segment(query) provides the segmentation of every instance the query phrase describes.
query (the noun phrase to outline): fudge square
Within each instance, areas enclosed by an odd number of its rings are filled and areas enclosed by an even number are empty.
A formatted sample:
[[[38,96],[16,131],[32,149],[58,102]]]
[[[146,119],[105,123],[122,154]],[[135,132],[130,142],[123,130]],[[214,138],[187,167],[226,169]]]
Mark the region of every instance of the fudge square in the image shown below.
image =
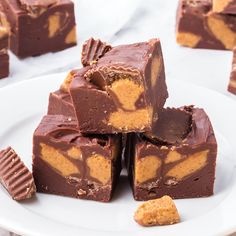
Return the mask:
[[[216,12],[224,14],[236,14],[236,0],[213,0],[213,11]]]
[[[8,46],[8,33],[6,29],[1,24],[1,13],[0,16],[0,79],[3,78],[8,77],[9,73],[9,63]]]
[[[40,55],[49,52],[54,52],[62,50],[72,46],[76,45],[76,34],[74,10],[74,5],[72,1],[68,0],[1,0],[1,2],[11,28],[10,41],[10,48],[12,52],[21,58]]]
[[[236,15],[227,15],[214,13],[212,10],[212,0],[179,0],[179,6],[177,12],[176,37],[177,43],[184,46],[195,48],[218,49],[225,49],[232,50],[236,45]]]
[[[113,47],[90,66],[85,67],[75,74],[70,85],[70,92],[75,110],[79,128],[82,133],[106,133],[129,132],[138,131],[136,132],[150,131],[154,120],[158,119],[158,112],[163,106],[168,95],[165,79],[164,64],[162,55],[161,46],[159,39],[152,39],[147,42],[138,43]]]
[[[60,115],[46,115],[43,119],[35,131],[33,139],[33,174],[38,192],[67,196],[76,198],[87,199],[105,202],[110,200],[120,173],[121,167],[121,139],[120,135],[82,135],[75,129],[76,125],[76,121],[70,118]]]
[[[161,113],[152,133],[140,134],[129,134],[125,153],[129,176],[133,190],[135,200],[147,200],[156,198],[167,194],[173,198],[191,198],[209,196],[213,194],[213,190],[215,175],[215,170],[217,150],[217,145],[212,126],[208,117],[203,109],[195,108],[191,106],[177,109],[167,108]]]
[[[236,48],[234,48],[233,52],[232,67],[230,75],[230,77],[228,85],[228,91],[236,95]]]

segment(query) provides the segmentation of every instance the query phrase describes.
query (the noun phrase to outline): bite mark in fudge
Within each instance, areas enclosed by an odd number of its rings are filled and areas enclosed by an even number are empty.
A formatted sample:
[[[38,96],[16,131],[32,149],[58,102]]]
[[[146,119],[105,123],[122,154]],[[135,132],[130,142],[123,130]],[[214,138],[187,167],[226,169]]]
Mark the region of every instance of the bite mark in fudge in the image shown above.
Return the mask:
[[[120,135],[83,135],[76,129],[77,123],[75,119],[66,117],[61,115],[49,115],[44,117],[35,132],[33,142],[33,173],[36,185],[39,192],[68,196],[72,197],[106,202],[110,200],[120,173],[121,167],[121,139]]]
[[[97,62],[97,60],[103,56],[106,52],[110,51],[112,47],[104,42],[98,39],[96,40],[92,38],[90,38],[83,44],[81,57],[81,61],[83,66],[89,66]]]
[[[70,92],[76,113],[80,131],[87,133],[105,133],[128,132],[136,131],[141,132],[151,130],[153,121],[157,119],[159,110],[162,108],[168,95],[165,79],[164,66],[160,43],[159,39],[153,39],[147,42],[118,46],[113,48],[98,59],[96,63],[89,67],[85,67],[75,74],[70,86]]]
[[[190,106],[177,109],[171,108],[164,109],[160,114],[158,119],[155,124],[152,133],[136,134],[128,134],[126,149],[125,154],[127,167],[128,167],[130,181],[133,188],[134,198],[137,200],[146,200],[156,198],[165,195],[169,195],[174,198],[187,198],[209,196],[213,194],[217,149],[217,145],[213,130],[209,119],[203,109],[195,108]]]
[[[14,200],[21,201],[30,198],[35,194],[36,190],[34,180],[32,175],[28,169],[21,160],[20,158],[16,153],[11,147],[8,147],[0,152],[0,181],[1,183],[6,189]]]
[[[232,50],[236,44],[236,15],[228,15],[218,14],[212,11],[212,4],[211,0],[179,0],[179,6],[177,12],[176,37],[177,43],[184,46],[195,48],[222,49]]]
[[[169,225],[172,224],[177,223],[180,221],[180,217],[177,209],[171,197],[167,196],[163,196],[163,197],[158,199],[152,200],[150,200],[140,205],[136,211],[134,217],[135,221],[139,224],[143,226]]]
[[[234,94],[236,94],[236,49],[235,47],[233,51],[232,66],[230,76],[229,82],[228,85],[228,91]]]
[[[76,45],[76,33],[75,26],[74,5],[72,1],[68,0],[59,0],[55,1],[49,0],[44,1],[14,0],[9,1],[3,0],[2,2],[3,10],[6,16],[10,26],[10,48],[17,56],[22,58],[30,56],[35,56],[50,52],[54,52],[62,50],[72,46]]]
[[[236,14],[236,1],[234,0],[213,0],[213,12],[225,14]]]

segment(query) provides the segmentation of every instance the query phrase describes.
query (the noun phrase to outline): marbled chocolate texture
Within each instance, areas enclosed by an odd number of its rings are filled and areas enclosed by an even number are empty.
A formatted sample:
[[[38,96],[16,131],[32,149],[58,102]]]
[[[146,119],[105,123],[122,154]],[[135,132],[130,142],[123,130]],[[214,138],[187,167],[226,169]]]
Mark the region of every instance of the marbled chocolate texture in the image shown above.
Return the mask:
[[[145,42],[114,47],[98,59],[96,63],[82,69],[74,77],[70,86],[70,92],[81,132],[92,133],[112,133],[123,132],[125,133],[135,131],[141,132],[151,130],[153,122],[157,119],[159,110],[162,108],[168,95],[165,79],[164,64],[162,56],[161,47],[159,39],[153,39]]]

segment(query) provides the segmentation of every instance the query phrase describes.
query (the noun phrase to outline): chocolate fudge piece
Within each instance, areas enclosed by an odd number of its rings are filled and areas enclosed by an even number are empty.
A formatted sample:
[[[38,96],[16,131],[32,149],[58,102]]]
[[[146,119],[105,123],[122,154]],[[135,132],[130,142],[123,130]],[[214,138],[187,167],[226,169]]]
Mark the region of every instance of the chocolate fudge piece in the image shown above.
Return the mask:
[[[75,112],[74,110],[72,101],[69,93],[67,93],[61,90],[57,90],[57,91],[50,93],[49,99],[48,110],[48,115],[63,115],[69,117],[75,117]]]
[[[37,188],[39,192],[68,196],[72,197],[106,202],[110,200],[120,173],[121,167],[121,139],[120,135],[83,135],[78,132],[76,128],[77,123],[76,120],[60,115],[49,115],[44,117],[35,132],[33,140],[33,174]]]
[[[74,10],[74,3],[70,0],[1,0],[2,5],[11,29],[10,40],[10,48],[14,54],[21,58],[40,55],[49,52],[54,52],[62,50],[72,46],[76,45],[76,32]]]
[[[218,13],[227,14],[236,14],[236,0],[213,0],[213,11]]]
[[[48,110],[48,115],[63,115],[69,117],[75,117],[75,113],[71,97],[69,91],[69,87],[75,73],[77,73],[78,70],[71,70],[60,87],[60,89],[54,92],[50,93],[49,99]]]
[[[11,147],[8,147],[0,152],[0,181],[1,183],[6,189],[12,197],[15,200],[19,201],[24,200],[30,198],[35,194],[36,190],[34,180],[32,175],[28,169],[21,160],[19,156],[16,153]]]
[[[8,46],[8,33],[6,29],[6,28],[3,27],[1,23],[1,15],[0,18],[0,79],[3,78],[8,77],[9,73],[9,63]]]
[[[168,95],[165,79],[164,63],[159,39],[153,39],[147,42],[138,43],[113,47],[110,51],[106,52],[96,63],[91,66],[85,67],[75,74],[70,85],[70,92],[76,113],[80,131],[86,133],[99,133],[136,132],[150,131],[152,127],[152,123],[158,118],[158,112],[163,106]]]
[[[146,200],[168,195],[174,198],[191,198],[209,196],[213,194],[213,190],[215,175],[215,170],[217,151],[217,145],[212,126],[206,113],[201,108],[187,107],[176,109],[167,108],[161,113],[152,133],[138,134],[129,134],[125,156],[131,182],[133,189],[134,198],[137,200]]]
[[[219,14],[212,12],[212,4],[211,0],[180,0],[179,5],[177,12],[176,39],[178,44],[189,47],[196,48],[219,49],[225,49],[232,50],[236,45],[236,15],[227,15]]]
[[[100,58],[105,55],[106,52],[110,51],[112,47],[106,43],[98,39],[96,40],[92,38],[88,39],[83,45],[82,50],[81,61],[83,66],[88,66],[93,64],[97,62],[99,58]]]
[[[135,221],[142,226],[148,226],[165,225],[169,225],[177,223],[179,223],[180,219],[180,217],[177,209],[173,200],[168,196],[163,196],[163,197],[156,199],[147,201],[141,204],[136,211],[134,217]]]
[[[230,78],[228,86],[228,91],[236,95],[236,48],[234,48],[233,52],[232,67],[230,75]]]

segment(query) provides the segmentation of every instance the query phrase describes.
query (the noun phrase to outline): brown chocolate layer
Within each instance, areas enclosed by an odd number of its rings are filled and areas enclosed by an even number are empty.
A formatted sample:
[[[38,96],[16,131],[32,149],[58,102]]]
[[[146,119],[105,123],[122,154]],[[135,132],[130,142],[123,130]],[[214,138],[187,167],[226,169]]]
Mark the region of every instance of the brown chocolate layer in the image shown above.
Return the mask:
[[[9,147],[0,152],[0,181],[12,197],[15,200],[19,201],[27,199],[32,197],[35,193],[36,189],[33,177],[32,175],[28,169],[20,159],[20,158],[16,153],[11,147]]]
[[[176,34],[177,42],[181,45],[196,48],[218,49],[231,50],[236,46],[235,36],[236,38],[236,16],[228,14],[227,15],[221,14],[216,13],[212,11],[212,0],[179,0],[179,6],[177,11],[177,15]]]
[[[162,108],[168,95],[165,79],[164,66],[160,43],[158,39],[149,40],[151,41],[114,47],[98,60],[96,64],[82,69],[74,76],[70,86],[70,92],[76,113],[80,131],[86,133],[113,133],[122,132],[126,133],[135,131],[140,132],[151,130],[153,121],[157,119],[159,110]]]
[[[144,135],[151,141],[161,142],[169,144],[173,144],[181,142],[186,137],[189,132],[191,128],[191,115],[189,112],[178,109],[172,108],[167,108],[162,110],[159,114],[159,116],[158,120],[153,127],[152,132],[150,133],[145,133]]]
[[[99,58],[103,57],[105,54],[106,53],[111,50],[112,47],[104,42],[98,39],[96,40],[92,38],[89,38],[83,45],[82,50],[81,61],[83,66],[89,66],[97,62]]]
[[[213,194],[217,149],[217,145],[212,126],[208,117],[203,109],[196,108],[191,106],[178,109],[172,109],[168,108],[164,112],[170,114],[164,114],[167,120],[167,123],[172,124],[169,129],[165,129],[159,128],[162,132],[146,136],[147,135],[130,134],[127,140],[126,155],[126,164],[128,168],[130,181],[133,188],[134,198],[137,200],[146,200],[156,198],[165,195],[169,195],[174,198],[187,198],[209,196]],[[166,127],[165,119],[159,119],[156,125]],[[174,124],[175,116],[177,122]],[[155,137],[154,141],[151,137]],[[180,115],[181,111],[184,114]],[[168,121],[170,117],[171,122]]]
[[[0,79],[8,77],[9,73],[9,56],[7,52],[8,51],[3,51],[5,52],[0,52]]]
[[[6,29],[7,28],[4,28],[0,23],[0,53],[2,49],[6,49],[7,51],[8,47],[8,33]]]
[[[76,128],[77,123],[75,119],[66,117],[61,115],[49,115],[44,117],[36,130],[34,134],[33,161],[33,173],[38,191],[48,193],[106,202],[110,200],[120,173],[121,167],[121,140],[120,135],[83,135],[78,132]]]
[[[62,50],[72,46],[76,45],[75,19],[74,12],[74,5],[72,1],[68,0],[59,0],[54,4],[50,1],[36,2],[38,1],[21,0],[21,2],[17,0],[2,0],[3,9],[9,23],[11,33],[10,36],[10,48],[17,56],[21,58],[40,55],[49,52],[54,52]]]

